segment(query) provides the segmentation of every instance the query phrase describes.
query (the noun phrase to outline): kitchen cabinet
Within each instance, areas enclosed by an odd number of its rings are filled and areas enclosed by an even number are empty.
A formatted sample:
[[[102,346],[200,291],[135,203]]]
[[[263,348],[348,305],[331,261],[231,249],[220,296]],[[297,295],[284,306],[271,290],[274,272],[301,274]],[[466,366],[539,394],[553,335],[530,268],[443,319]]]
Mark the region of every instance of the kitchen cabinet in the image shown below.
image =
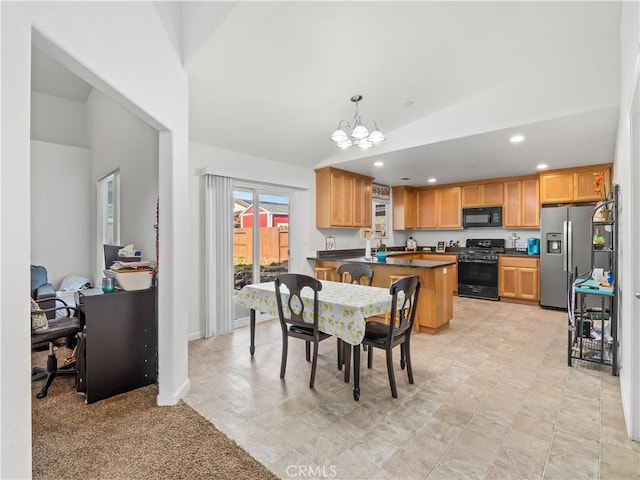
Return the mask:
[[[392,187],[393,230],[411,230],[416,228],[416,190],[412,187],[404,186]]]
[[[462,208],[493,206],[499,206],[503,204],[503,182],[493,182],[489,183],[483,183],[461,186],[462,204]]]
[[[437,254],[430,254],[420,253],[415,255],[411,258],[414,258],[422,260],[435,261],[450,261],[456,264],[449,266],[449,276],[452,283],[451,287],[455,296],[458,294],[458,276],[457,255]]]
[[[450,187],[448,188],[437,188],[437,207],[438,229],[458,229],[462,228],[461,207],[461,187]]]
[[[413,227],[408,227],[405,221],[405,229],[457,229],[462,228],[461,209],[461,188],[457,187],[439,188],[427,187],[425,188],[411,189],[414,193],[415,203],[411,204],[415,206],[414,214]],[[395,219],[396,215],[407,212],[400,209],[396,214],[395,188],[394,189],[394,229],[404,229],[397,226],[402,224],[402,219],[397,223]],[[411,187],[395,187],[404,189]]]
[[[335,227],[346,228],[352,228],[371,227],[371,191],[373,178],[356,174],[331,167],[316,170],[316,228],[331,228]]]
[[[372,181],[369,177],[355,176],[354,183],[354,203],[352,208],[353,210],[353,225],[360,228],[365,227],[371,227],[372,223]]]
[[[515,227],[520,228],[540,228],[539,183],[538,177],[532,177],[527,179],[504,181],[504,188],[503,213],[503,228],[510,228]]]
[[[416,229],[438,229],[437,198],[437,190],[432,188],[428,189],[417,189],[417,216]]]
[[[511,301],[518,301],[522,303],[537,303],[539,299],[539,258],[535,257],[521,257],[499,256],[499,294],[501,300]]]
[[[606,188],[607,193],[611,191],[611,169],[607,167],[608,168],[598,168],[578,171],[574,173],[574,200],[579,202],[586,201],[600,201],[602,196],[595,193],[594,179],[600,173],[604,173],[604,177],[603,184]]]
[[[594,178],[599,172],[603,172],[605,177],[603,184],[606,186],[607,191],[610,191],[611,179],[611,165],[595,165],[597,166],[583,167],[576,169],[566,169],[541,173],[539,176],[540,182],[540,204],[558,203],[587,202],[600,200],[600,196],[594,192]]]

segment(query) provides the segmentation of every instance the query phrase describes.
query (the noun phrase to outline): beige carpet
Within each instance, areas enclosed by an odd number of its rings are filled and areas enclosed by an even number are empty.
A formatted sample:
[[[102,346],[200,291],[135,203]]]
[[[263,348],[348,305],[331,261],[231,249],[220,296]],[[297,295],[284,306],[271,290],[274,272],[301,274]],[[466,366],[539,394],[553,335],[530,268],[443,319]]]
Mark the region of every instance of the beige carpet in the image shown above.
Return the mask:
[[[46,398],[39,400],[34,397],[41,387],[41,382],[32,382],[33,464],[33,479],[164,479],[276,479],[273,474],[230,439],[183,402],[171,407],[157,407],[154,400],[159,389],[154,385],[88,405],[84,403],[84,397],[75,393],[73,377],[62,377],[55,380]],[[34,354],[34,365],[43,365],[39,358],[41,354]]]

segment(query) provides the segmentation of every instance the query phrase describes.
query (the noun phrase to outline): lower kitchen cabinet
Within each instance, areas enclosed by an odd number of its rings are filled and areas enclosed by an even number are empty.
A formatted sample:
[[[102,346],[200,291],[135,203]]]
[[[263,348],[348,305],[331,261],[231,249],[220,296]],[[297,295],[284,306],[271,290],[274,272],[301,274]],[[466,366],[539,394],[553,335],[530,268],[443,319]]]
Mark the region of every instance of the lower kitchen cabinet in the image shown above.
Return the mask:
[[[449,267],[449,278],[451,279],[452,285],[453,294],[456,295],[458,294],[458,273],[457,258],[457,254],[452,255],[442,254],[434,254],[416,253],[410,258],[414,258],[422,260],[435,261],[451,261],[456,263]]]
[[[501,300],[510,301],[515,301],[523,303],[537,303],[539,300],[539,257],[519,257],[501,256],[499,259],[499,293]]]

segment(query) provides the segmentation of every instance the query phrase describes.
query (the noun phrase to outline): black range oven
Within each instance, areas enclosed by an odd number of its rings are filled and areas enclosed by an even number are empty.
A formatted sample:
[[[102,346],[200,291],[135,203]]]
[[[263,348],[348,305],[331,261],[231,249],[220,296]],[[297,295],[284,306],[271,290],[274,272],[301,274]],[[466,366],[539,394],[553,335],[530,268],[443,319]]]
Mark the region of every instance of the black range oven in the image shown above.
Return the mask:
[[[499,300],[498,287],[498,255],[504,252],[504,239],[466,239],[466,249],[458,254],[458,296],[495,300]]]

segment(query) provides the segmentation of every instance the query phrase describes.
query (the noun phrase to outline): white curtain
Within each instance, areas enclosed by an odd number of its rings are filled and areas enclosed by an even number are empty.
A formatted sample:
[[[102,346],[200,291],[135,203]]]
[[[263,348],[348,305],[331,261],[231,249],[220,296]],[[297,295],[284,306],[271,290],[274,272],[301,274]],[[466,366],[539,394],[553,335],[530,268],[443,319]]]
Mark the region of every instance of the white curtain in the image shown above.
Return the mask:
[[[231,178],[207,174],[205,178],[205,196],[206,286],[206,317],[205,338],[231,332],[234,324],[232,299],[233,293],[233,182]]]

